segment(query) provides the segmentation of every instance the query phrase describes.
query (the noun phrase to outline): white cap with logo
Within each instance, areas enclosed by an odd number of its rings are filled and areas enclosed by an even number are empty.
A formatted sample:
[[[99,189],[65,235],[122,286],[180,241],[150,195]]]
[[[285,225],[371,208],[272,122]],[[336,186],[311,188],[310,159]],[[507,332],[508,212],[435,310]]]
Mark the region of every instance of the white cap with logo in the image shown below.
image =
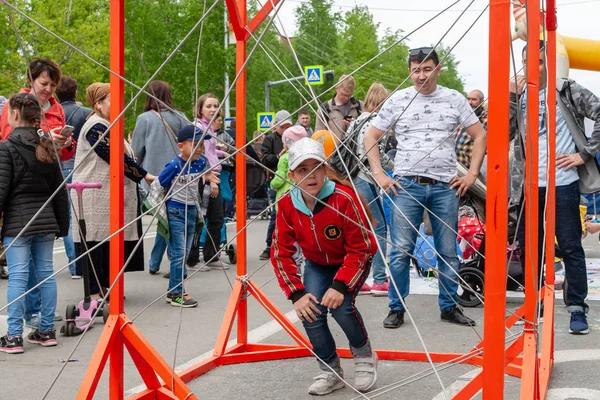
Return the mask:
[[[288,162],[290,171],[295,170],[302,162],[310,159],[314,159],[327,165],[324,147],[320,142],[309,138],[302,138],[293,144],[288,151],[289,156]]]

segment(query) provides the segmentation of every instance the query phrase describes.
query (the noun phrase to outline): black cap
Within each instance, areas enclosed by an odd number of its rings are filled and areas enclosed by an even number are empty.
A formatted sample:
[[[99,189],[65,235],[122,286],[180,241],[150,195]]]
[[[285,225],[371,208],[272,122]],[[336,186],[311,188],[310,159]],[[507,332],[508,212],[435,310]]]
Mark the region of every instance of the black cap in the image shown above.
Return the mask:
[[[179,143],[189,140],[199,140],[202,138],[203,132],[201,129],[193,125],[185,125],[178,133],[177,138]]]

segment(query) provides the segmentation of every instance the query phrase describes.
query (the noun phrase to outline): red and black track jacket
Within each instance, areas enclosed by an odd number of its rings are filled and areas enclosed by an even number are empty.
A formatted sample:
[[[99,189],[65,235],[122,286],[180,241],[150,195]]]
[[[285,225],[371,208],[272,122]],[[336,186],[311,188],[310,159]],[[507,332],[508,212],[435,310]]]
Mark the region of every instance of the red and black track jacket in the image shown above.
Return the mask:
[[[377,242],[371,232],[359,200],[355,193],[346,186],[336,184],[333,193],[321,200],[328,205],[317,202],[315,209],[307,214],[297,209],[293,203],[291,190],[284,194],[280,200],[271,249],[271,260],[280,286],[288,298],[294,302],[301,298],[306,293],[293,256],[296,251],[295,242],[297,242],[302,250],[306,259],[324,267],[339,268],[331,287],[344,294],[348,291],[358,290],[357,285],[369,271],[371,258],[377,252]]]

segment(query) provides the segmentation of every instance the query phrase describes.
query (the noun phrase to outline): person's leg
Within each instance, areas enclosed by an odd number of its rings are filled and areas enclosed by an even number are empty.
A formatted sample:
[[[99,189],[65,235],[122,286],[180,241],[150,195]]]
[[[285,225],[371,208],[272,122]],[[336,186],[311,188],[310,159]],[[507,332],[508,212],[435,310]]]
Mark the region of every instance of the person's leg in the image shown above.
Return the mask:
[[[423,208],[413,197],[424,204],[425,198],[425,187],[413,181],[401,177],[399,181],[403,188],[398,190],[398,196],[391,194],[392,201],[390,230],[392,246],[389,265],[391,274],[390,279],[388,295],[390,299],[389,308],[394,311],[404,311],[404,308],[397,293],[404,299],[408,296],[410,284],[410,262],[415,246],[417,235],[423,215]]]
[[[321,313],[316,315],[316,322],[303,321],[303,325],[315,353],[323,362],[319,361],[319,365],[322,370],[326,372],[331,371],[330,367],[340,374],[341,368],[339,358],[336,351],[336,345],[328,325],[327,320],[328,309],[320,304],[316,304]],[[305,291],[315,296],[319,302],[322,300],[323,296],[332,284],[336,270],[332,268],[326,268],[307,260],[305,264],[303,280],[305,287]]]
[[[355,178],[354,183],[358,192],[368,204],[374,220],[373,225],[379,249],[373,258],[372,268],[373,272],[373,277],[375,284],[381,285],[385,284],[387,279],[386,275],[384,259],[381,254],[386,254],[387,248],[387,229],[382,202],[377,190],[374,185],[359,178]]]
[[[266,237],[266,247],[262,254],[261,254],[260,258],[265,260],[269,258],[270,254],[270,249],[272,242],[272,236],[275,228],[276,218],[276,210],[274,204],[276,201],[276,191],[269,188],[268,193],[269,199],[272,206],[269,224]]]
[[[523,198],[518,210],[523,210],[517,232],[519,245],[522,272],[521,276],[516,277],[517,281],[525,286],[525,282],[532,278],[532,271],[526,269],[526,261],[528,253],[528,248],[531,244],[531,237],[530,232],[526,230],[527,212],[527,204]],[[538,224],[537,228],[538,240],[538,286],[540,281],[541,268],[544,262],[543,257],[544,253],[544,236],[545,226],[544,222],[545,218],[545,200],[546,188],[539,188],[538,205]]]
[[[53,273],[53,252],[55,236],[53,233],[46,235],[37,235],[33,237],[31,248],[31,252],[33,260],[33,265],[37,274],[39,281],[43,281],[48,278],[49,279],[42,283],[40,287],[41,297],[41,319],[39,331],[43,333],[54,329],[54,319],[57,301],[57,290],[56,281],[54,277],[49,278]]]
[[[149,271],[152,275],[159,271],[162,260],[168,244],[166,239],[161,235],[157,234],[155,238],[154,246],[153,246],[149,262]]]
[[[6,256],[9,273],[7,296],[8,303],[12,303],[8,308],[8,336],[12,337],[17,336],[22,336],[23,332],[23,319],[25,315],[25,297],[15,300],[24,294],[27,290],[31,257],[31,236],[27,236],[17,239],[10,237],[4,237],[4,245],[7,249]],[[14,240],[14,244],[10,245]]]
[[[214,198],[210,197],[207,212],[207,235],[203,251],[203,258],[205,262],[220,262],[217,255],[219,251],[221,239],[221,232],[224,221],[221,192]]]
[[[38,278],[34,267],[30,259],[30,264],[28,270],[28,278],[27,289],[28,293],[25,298],[25,303],[26,307],[25,312],[25,317],[26,321],[32,321],[36,316],[40,316],[41,310],[41,299],[40,288],[31,289],[36,286],[38,282]]]
[[[565,269],[566,279],[568,283],[567,288],[567,303],[568,311],[572,313],[577,311],[587,313],[589,307],[585,302],[588,292],[587,272],[586,267],[585,255],[581,240],[582,228],[579,210],[579,191],[577,186],[577,182],[567,186],[560,186],[556,188],[556,236],[562,257],[565,264]]]
[[[457,242],[458,216],[458,199],[455,189],[450,189],[449,184],[440,183],[429,186],[429,191],[426,206],[431,210],[430,217],[435,247],[438,254],[437,261],[439,288],[439,294],[438,301],[440,310],[444,311],[457,306],[457,292],[459,279],[457,271],[459,266],[456,248]]]
[[[183,292],[182,281],[182,275],[186,241],[185,240],[184,236],[186,232],[185,215],[185,209],[175,208],[168,208],[167,212],[169,224],[169,234],[168,251],[170,258],[170,274],[168,290],[171,290],[171,297],[175,297]]]

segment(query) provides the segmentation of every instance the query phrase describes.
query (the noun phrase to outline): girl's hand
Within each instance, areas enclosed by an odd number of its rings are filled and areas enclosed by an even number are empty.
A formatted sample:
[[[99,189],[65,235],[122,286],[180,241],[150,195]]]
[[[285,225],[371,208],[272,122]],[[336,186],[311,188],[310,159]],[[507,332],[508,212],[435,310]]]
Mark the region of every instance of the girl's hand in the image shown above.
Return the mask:
[[[279,154],[278,157],[279,158],[284,155],[287,151],[287,149],[285,146]]]
[[[211,171],[209,172],[208,172],[202,176],[203,183],[209,182],[217,184],[217,185],[220,184],[220,179],[218,178],[219,172]]]
[[[585,223],[586,229],[588,232],[593,234],[600,231],[600,223],[595,223],[591,221],[586,221]]]
[[[294,308],[298,317],[301,321],[316,322],[316,314],[321,314],[321,312],[315,304],[320,304],[319,303],[315,296],[307,292],[304,296],[294,303]]]
[[[331,309],[335,309],[339,307],[343,303],[344,299],[344,295],[336,290],[331,288],[327,290],[327,291],[323,297],[321,304]]]
[[[148,185],[151,185],[152,183],[156,178],[157,177],[149,173],[148,172],[144,178]]]
[[[218,196],[219,191],[219,187],[216,183],[212,182],[210,184],[210,197],[215,198]]]

